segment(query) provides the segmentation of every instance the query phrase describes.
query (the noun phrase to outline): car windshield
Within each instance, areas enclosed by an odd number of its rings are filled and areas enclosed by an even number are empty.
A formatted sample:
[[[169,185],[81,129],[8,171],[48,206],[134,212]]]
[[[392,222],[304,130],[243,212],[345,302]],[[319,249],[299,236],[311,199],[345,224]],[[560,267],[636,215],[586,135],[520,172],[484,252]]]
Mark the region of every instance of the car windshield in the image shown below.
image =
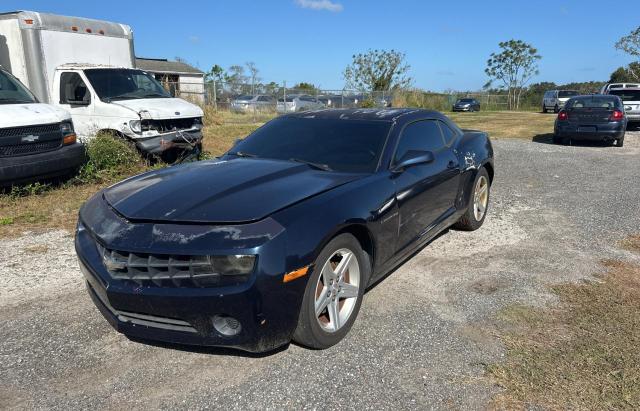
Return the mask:
[[[0,104],[36,103],[37,101],[31,92],[25,87],[13,76],[3,71],[0,71]]]
[[[87,69],[85,72],[88,79],[101,100],[106,101],[151,98],[170,98],[171,96],[154,77],[144,71],[132,69]]]
[[[254,96],[248,95],[243,95],[238,97],[237,96],[237,100],[251,100],[255,97]]]
[[[559,98],[563,98],[575,96],[579,94],[577,91],[566,90],[562,90],[558,92],[558,96]]]
[[[610,90],[609,94],[616,95],[620,97],[622,101],[640,101],[640,90],[621,89],[617,89],[615,90]]]
[[[383,121],[365,121],[330,119],[315,119],[291,117],[282,117],[271,121],[255,131],[231,150],[229,154],[240,153],[244,156],[286,160],[295,160],[328,166],[331,170],[342,172],[373,173],[376,169],[391,123]]]
[[[614,108],[618,106],[618,99],[613,97],[605,96],[585,96],[583,97],[573,98],[568,101],[566,105],[566,109],[589,109],[600,108],[609,110]]]
[[[461,99],[457,101],[460,103],[472,103],[473,101],[473,99]]]

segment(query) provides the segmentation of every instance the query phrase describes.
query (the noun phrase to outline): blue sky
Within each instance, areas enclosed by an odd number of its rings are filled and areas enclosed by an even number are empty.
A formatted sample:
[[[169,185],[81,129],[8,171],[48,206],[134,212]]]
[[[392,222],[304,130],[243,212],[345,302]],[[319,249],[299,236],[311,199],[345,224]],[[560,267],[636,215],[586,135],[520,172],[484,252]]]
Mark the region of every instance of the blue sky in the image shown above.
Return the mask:
[[[592,80],[606,80],[614,69],[631,61],[630,57],[614,49],[615,41],[639,25],[637,0],[613,7],[601,1],[588,0],[574,1],[459,0],[455,1],[297,0],[236,0],[161,2],[112,0],[100,1],[2,0],[3,11],[23,9],[102,19],[128,24],[133,28],[137,56],[172,58],[179,56],[206,71],[215,63],[225,67],[254,60],[263,80],[292,83],[302,81],[311,82],[324,88],[343,88],[342,72],[354,53],[373,48],[396,49],[406,53],[415,86],[433,91],[479,89],[487,80],[483,72],[488,55],[497,49],[498,42],[512,38],[521,39],[536,46],[543,57],[540,63],[540,75],[533,80],[561,83]]]

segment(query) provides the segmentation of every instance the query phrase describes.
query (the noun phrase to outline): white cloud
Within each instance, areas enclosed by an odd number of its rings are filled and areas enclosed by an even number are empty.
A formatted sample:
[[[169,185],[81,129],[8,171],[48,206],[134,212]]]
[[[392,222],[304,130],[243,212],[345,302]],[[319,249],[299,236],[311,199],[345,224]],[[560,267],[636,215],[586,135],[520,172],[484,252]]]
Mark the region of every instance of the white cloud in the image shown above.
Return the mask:
[[[342,12],[343,8],[342,4],[333,2],[330,0],[295,0],[295,2],[299,7],[306,8],[314,10],[324,10],[332,12]]]

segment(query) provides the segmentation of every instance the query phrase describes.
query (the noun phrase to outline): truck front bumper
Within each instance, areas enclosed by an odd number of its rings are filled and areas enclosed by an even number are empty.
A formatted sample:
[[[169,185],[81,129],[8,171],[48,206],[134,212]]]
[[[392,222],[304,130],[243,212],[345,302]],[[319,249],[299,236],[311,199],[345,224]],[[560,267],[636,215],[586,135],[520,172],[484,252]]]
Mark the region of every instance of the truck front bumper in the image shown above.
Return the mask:
[[[84,163],[86,156],[84,145],[80,143],[74,143],[54,150],[42,153],[3,158],[0,162],[0,186],[7,186],[34,181],[41,179],[63,176],[72,172]]]
[[[177,149],[189,151],[200,145],[202,141],[202,131],[199,129],[193,129],[189,130],[180,130],[151,137],[138,137],[133,139],[138,148],[143,152],[155,155],[159,155],[170,149]]]

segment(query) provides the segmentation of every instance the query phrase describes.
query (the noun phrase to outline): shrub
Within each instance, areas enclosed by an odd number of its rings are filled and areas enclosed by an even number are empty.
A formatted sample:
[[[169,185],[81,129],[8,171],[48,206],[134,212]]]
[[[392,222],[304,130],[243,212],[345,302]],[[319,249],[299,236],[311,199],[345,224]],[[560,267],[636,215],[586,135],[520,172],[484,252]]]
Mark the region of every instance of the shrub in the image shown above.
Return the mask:
[[[362,101],[360,107],[363,108],[376,108],[377,106],[374,100],[372,99],[367,99]]]
[[[107,133],[100,133],[86,143],[87,162],[82,167],[77,177],[80,182],[97,182],[116,178],[125,174],[131,174],[142,170],[145,164],[133,143]]]

